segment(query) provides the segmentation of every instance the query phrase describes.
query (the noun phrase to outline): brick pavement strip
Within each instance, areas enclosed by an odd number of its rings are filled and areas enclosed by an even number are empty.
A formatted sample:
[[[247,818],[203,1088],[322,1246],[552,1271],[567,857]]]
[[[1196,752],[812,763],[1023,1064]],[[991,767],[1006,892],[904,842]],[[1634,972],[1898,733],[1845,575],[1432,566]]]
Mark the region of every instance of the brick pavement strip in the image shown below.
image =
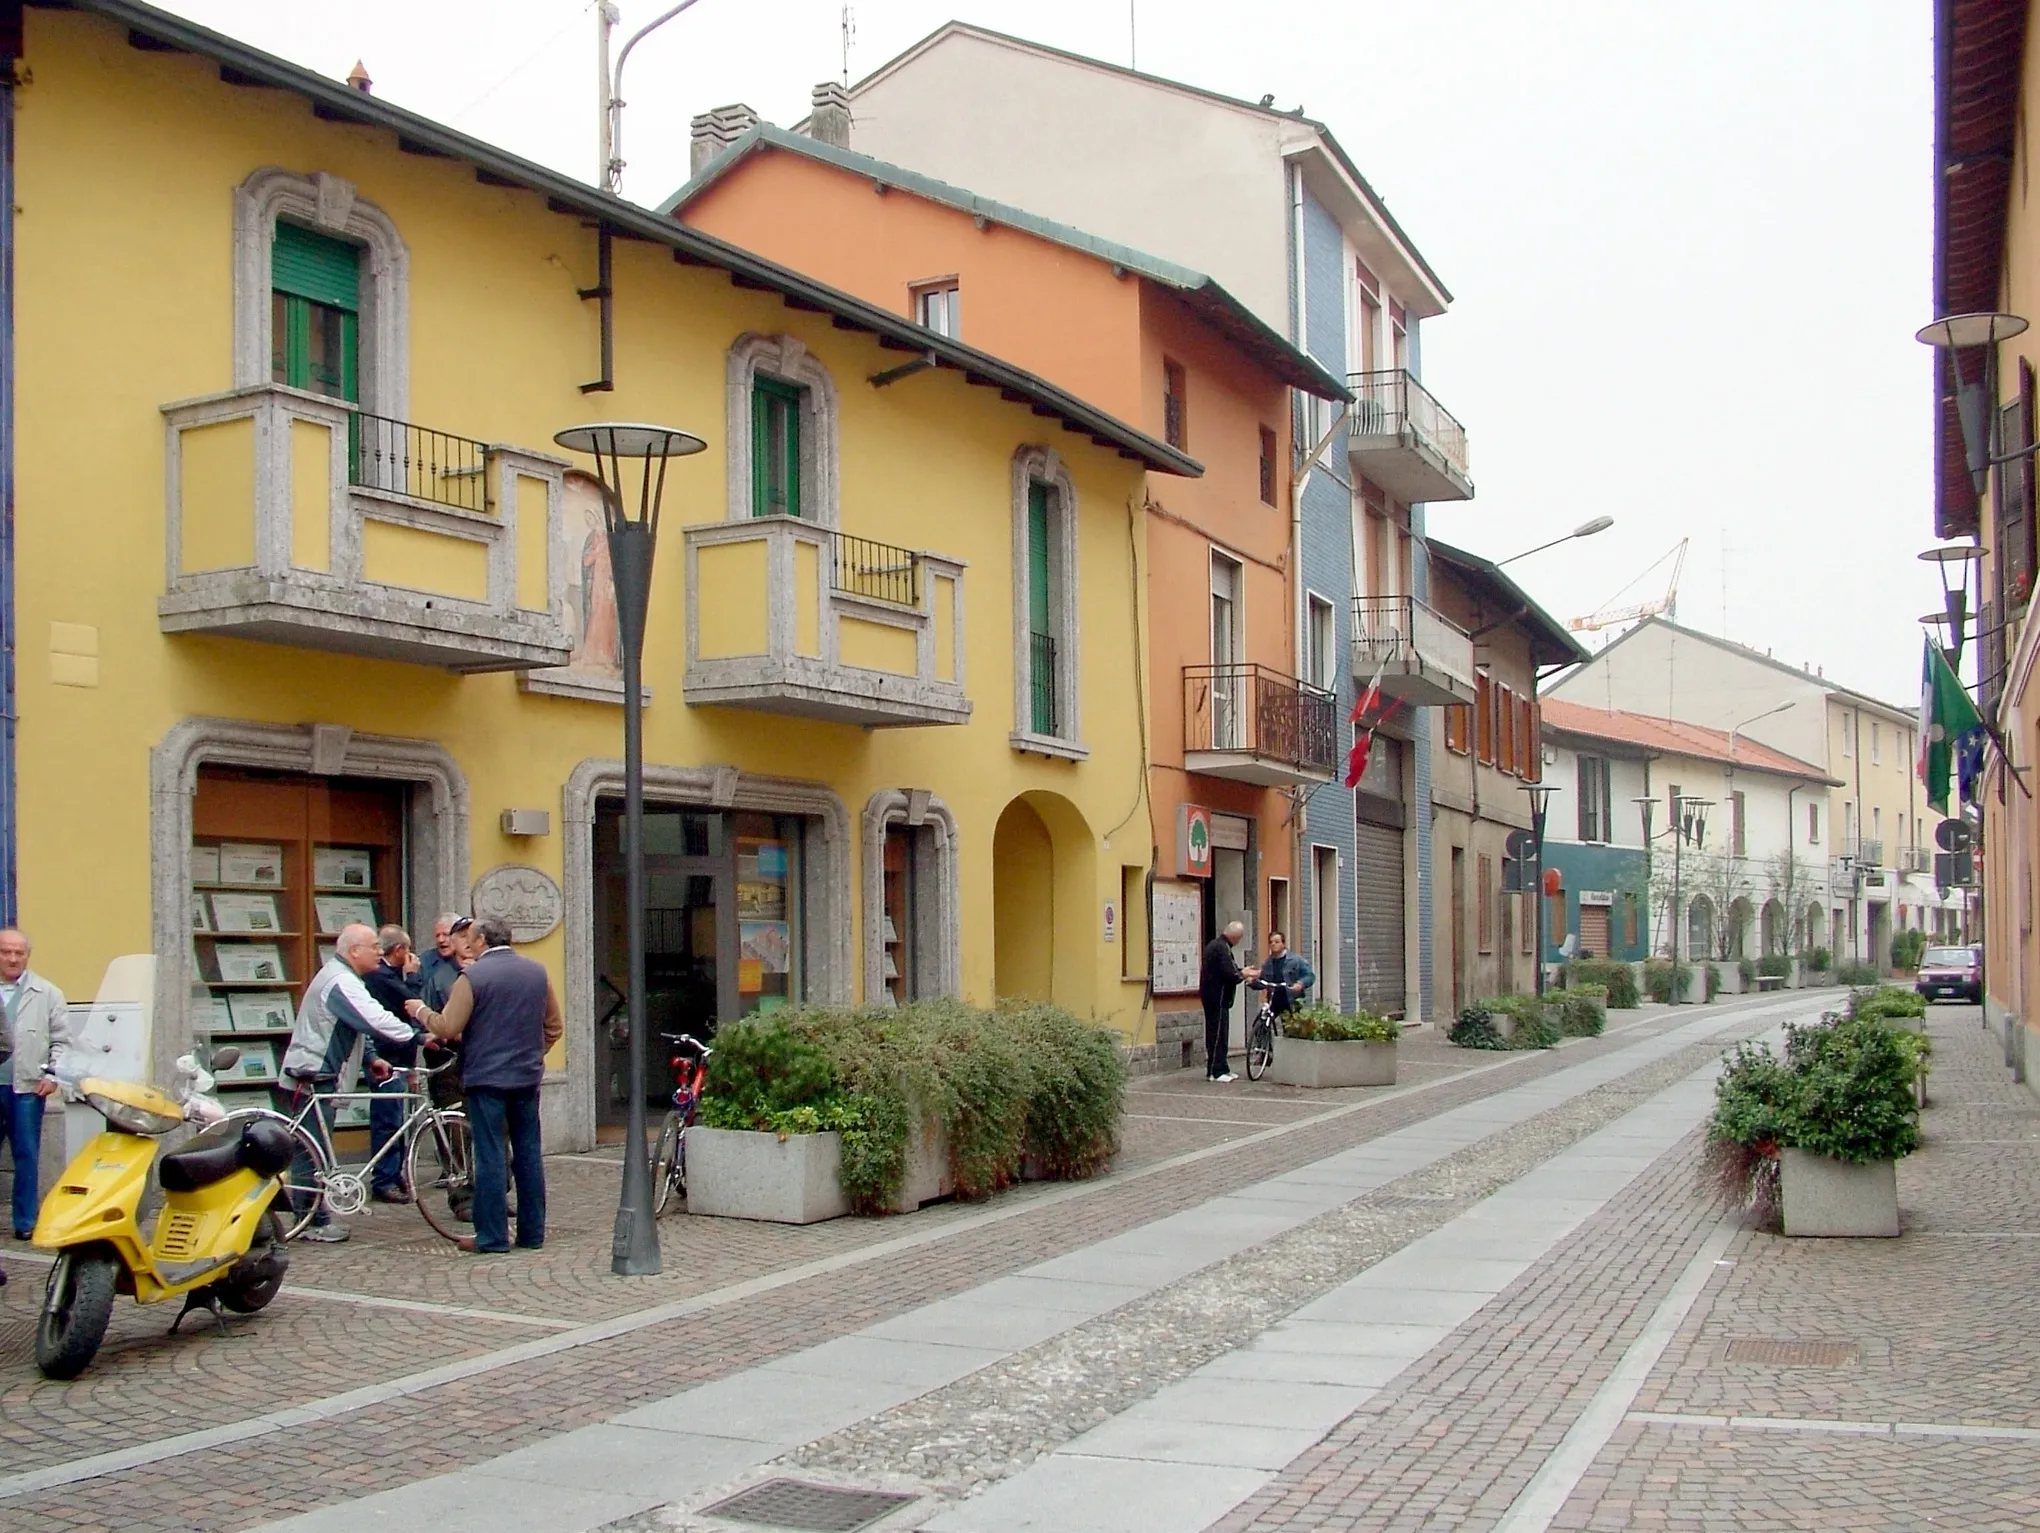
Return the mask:
[[[1506,1065],[1243,1146],[1237,1154],[1096,1184],[1081,1200],[1033,1210],[1016,1195],[1013,1218],[933,1240],[906,1262],[868,1263],[750,1297],[738,1304],[400,1397],[288,1435],[273,1435],[0,1503],[0,1527],[86,1528],[116,1525],[132,1531],[239,1528],[390,1484],[389,1443],[406,1444],[399,1473],[406,1480],[443,1472],[866,1324],[1351,1146],[1439,1111],[1624,1046],[1692,1016],[1659,1012],[1626,1035],[1582,1042],[1549,1055],[1507,1057]],[[281,1305],[263,1328],[290,1314],[303,1349],[238,1366],[231,1348],[255,1343],[198,1338],[168,1348],[133,1345],[78,1385],[17,1384],[0,1394],[0,1448],[25,1467],[133,1445],[200,1421],[232,1421],[306,1398],[315,1384],[391,1377],[391,1355],[415,1367],[414,1345],[434,1359],[458,1347],[502,1345],[500,1330],[428,1321],[407,1338],[383,1310],[366,1324],[333,1302],[306,1301],[298,1312]],[[742,1248],[671,1285],[586,1279],[587,1252],[576,1270],[442,1260],[444,1267],[487,1274],[470,1289],[437,1289],[432,1298],[507,1310],[532,1309],[524,1284],[548,1287],[569,1307],[587,1287],[625,1309],[787,1266],[822,1251],[850,1255],[913,1222],[940,1236],[944,1223],[966,1224],[974,1209],[928,1209],[911,1221],[845,1221],[800,1231],[722,1222],[704,1245]],[[1202,1116],[1256,1099],[1251,1093],[1217,1094],[1166,1081],[1153,1093]],[[318,1272],[319,1281],[372,1288],[389,1251],[349,1269]],[[1412,1039],[1412,1063],[1457,1065],[1443,1045]],[[693,1242],[674,1239],[674,1268]],[[415,1260],[398,1270],[409,1283],[421,1266]],[[387,1352],[368,1343],[386,1334],[394,1343]],[[186,1413],[165,1423],[166,1404]],[[1724,1028],[1738,1012],[1722,1008]]]
[[[2040,1424],[2040,1365],[2028,1335],[2004,1323],[1997,1306],[2029,1284],[2040,1214],[2040,1110],[2006,1076],[1995,1047],[1967,1009],[1935,1013],[1936,1062],[1924,1149],[1900,1167],[1905,1236],[1895,1241],[1795,1241],[1750,1228],[1740,1231],[1619,1427],[1550,1525],[1562,1529],[1916,1529],[1930,1524],[1980,1532],[2040,1527],[2040,1442],[1889,1431],[1900,1421],[1947,1435],[1964,1425],[2024,1429]],[[1214,1528],[1218,1530],[1493,1528],[1547,1460],[1713,1227],[1715,1216],[1692,1184],[1700,1137],[1696,1133],[1461,1330]],[[1858,1361],[1840,1368],[1727,1363],[1729,1341],[1756,1337],[1855,1343]],[[1765,1417],[1723,1426],[1644,1420],[1646,1414]],[[2006,1155],[1981,1161],[1963,1141],[1986,1127]]]

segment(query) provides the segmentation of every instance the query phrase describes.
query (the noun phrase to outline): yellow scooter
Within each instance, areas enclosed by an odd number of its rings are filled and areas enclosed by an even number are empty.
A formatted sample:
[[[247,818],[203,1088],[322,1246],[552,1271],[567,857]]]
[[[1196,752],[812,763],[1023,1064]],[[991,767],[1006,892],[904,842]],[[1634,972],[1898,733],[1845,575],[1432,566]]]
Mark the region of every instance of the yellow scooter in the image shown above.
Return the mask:
[[[288,1264],[282,1220],[269,1209],[293,1154],[289,1131],[279,1122],[260,1120],[224,1124],[199,1134],[188,1146],[158,1158],[157,1140],[190,1120],[211,1124],[222,1116],[210,1074],[187,1055],[178,1066],[194,1083],[181,1100],[151,1086],[91,1078],[73,1083],[74,1093],[101,1114],[108,1126],[75,1156],[44,1201],[33,1235],[34,1245],[57,1252],[35,1334],[35,1359],[45,1377],[71,1380],[89,1365],[105,1336],[117,1292],[147,1304],[182,1295],[186,1301],[172,1332],[193,1308],[207,1311],[224,1327],[221,1308],[245,1314],[265,1308],[280,1287]],[[153,1164],[165,1197],[151,1233],[144,1238],[138,1214]],[[223,1048],[211,1058],[214,1070],[232,1065],[239,1051]]]

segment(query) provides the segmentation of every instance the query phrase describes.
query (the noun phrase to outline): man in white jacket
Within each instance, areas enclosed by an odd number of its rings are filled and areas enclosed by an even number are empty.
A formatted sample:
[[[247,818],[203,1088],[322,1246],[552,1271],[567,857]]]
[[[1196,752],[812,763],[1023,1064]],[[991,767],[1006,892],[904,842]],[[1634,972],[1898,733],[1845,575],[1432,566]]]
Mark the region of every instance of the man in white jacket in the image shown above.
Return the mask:
[[[39,1154],[45,1102],[58,1088],[54,1078],[44,1074],[57,1052],[71,1042],[65,998],[61,990],[29,969],[30,939],[21,929],[0,928],[0,1005],[4,1005],[4,1021],[0,1021],[5,1053],[0,1053],[0,1129],[9,1143],[13,1167],[12,1224],[14,1239],[25,1240],[31,1237],[40,1207]]]
[[[295,1117],[310,1096],[329,1091],[361,1037],[371,1033],[394,1045],[408,1047],[428,1037],[407,1020],[393,1014],[374,999],[360,978],[382,961],[375,930],[365,925],[348,925],[338,935],[334,954],[307,986],[283,1060],[275,1105],[279,1111]],[[346,1226],[334,1223],[322,1199],[301,1239],[335,1244],[350,1237]],[[314,1177],[309,1162],[302,1157],[290,1169],[293,1189],[310,1189]],[[377,1061],[382,1075],[390,1073],[388,1064]],[[293,1199],[315,1195],[293,1191]]]

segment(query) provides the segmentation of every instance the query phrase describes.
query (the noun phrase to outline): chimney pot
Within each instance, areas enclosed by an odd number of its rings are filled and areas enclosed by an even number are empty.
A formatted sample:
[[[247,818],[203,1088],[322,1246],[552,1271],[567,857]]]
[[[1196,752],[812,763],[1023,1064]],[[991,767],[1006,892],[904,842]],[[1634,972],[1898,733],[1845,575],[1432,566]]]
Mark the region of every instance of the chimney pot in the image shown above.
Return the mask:
[[[843,148],[849,148],[852,118],[849,99],[846,88],[837,81],[825,81],[816,85],[811,92],[811,108],[808,126],[809,135],[820,142]]]
[[[743,103],[733,103],[696,116],[690,122],[690,174],[698,174],[732,144],[757,125],[759,120],[756,111]]]
[[[346,78],[346,85],[364,94],[372,94],[372,80],[362,62],[359,58]]]

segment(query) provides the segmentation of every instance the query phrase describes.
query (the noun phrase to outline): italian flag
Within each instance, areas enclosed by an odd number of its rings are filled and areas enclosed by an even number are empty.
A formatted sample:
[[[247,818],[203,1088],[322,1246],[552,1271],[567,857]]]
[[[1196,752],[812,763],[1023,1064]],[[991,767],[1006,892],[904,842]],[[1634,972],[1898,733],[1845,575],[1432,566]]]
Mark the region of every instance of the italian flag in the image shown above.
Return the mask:
[[[1972,797],[1985,729],[1978,711],[1938,646],[1930,639],[1925,640],[1919,725],[1918,772],[1931,807],[1943,814],[1949,813],[1950,776],[1960,762],[1961,796],[1965,801]]]

